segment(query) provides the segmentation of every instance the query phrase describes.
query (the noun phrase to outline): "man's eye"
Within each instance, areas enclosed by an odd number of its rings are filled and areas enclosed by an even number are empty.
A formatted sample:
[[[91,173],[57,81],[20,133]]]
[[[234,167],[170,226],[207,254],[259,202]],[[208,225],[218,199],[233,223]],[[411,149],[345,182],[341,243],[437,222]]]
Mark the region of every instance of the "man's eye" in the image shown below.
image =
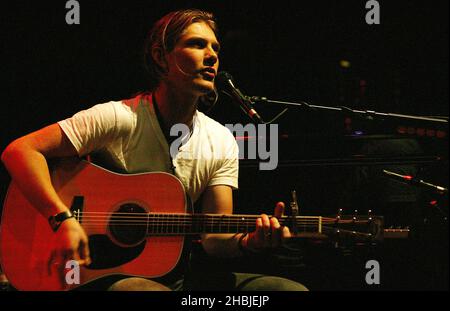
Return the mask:
[[[203,48],[205,45],[202,41],[196,40],[192,41],[190,44],[191,46]]]

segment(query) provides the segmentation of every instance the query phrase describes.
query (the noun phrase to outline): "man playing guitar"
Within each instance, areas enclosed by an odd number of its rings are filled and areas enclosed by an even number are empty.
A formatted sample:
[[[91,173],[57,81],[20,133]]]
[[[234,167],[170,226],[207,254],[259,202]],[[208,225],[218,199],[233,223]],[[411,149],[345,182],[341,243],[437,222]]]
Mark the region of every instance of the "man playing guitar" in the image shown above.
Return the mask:
[[[87,267],[92,263],[87,234],[83,228],[60,197],[52,184],[48,160],[58,158],[90,156],[115,172],[131,174],[158,171],[170,173],[179,178],[193,203],[201,199],[202,214],[233,214],[232,191],[238,187],[238,148],[233,136],[226,128],[197,110],[198,100],[214,91],[214,81],[218,71],[220,46],[216,36],[217,28],[212,14],[196,10],[183,10],[169,13],[157,22],[149,33],[145,53],[146,64],[150,72],[153,82],[148,91],[126,100],[104,103],[78,113],[70,118],[48,126],[13,141],[2,154],[2,160],[18,188],[44,218],[49,220],[55,236],[55,243],[51,258],[47,261],[49,272],[56,268],[58,274],[63,272],[59,264],[72,259],[78,261],[79,265]],[[206,233],[201,236],[202,246],[208,254],[223,257],[237,257],[246,252],[259,252],[264,249],[278,247],[290,234],[289,228],[280,225],[278,218],[283,215],[284,203],[278,203],[273,218],[263,214],[256,219],[255,230],[249,233],[225,234]],[[306,290],[301,284],[282,278],[250,274],[237,277],[236,288],[248,281],[241,289],[248,290]],[[164,284],[144,278],[123,278],[109,288],[117,290],[158,290],[183,289],[172,284]],[[184,143],[178,150],[173,151],[170,147],[175,138],[170,130],[177,124],[185,125],[189,133],[182,138]],[[206,156],[219,153],[220,157]],[[61,288],[66,287],[62,280]]]

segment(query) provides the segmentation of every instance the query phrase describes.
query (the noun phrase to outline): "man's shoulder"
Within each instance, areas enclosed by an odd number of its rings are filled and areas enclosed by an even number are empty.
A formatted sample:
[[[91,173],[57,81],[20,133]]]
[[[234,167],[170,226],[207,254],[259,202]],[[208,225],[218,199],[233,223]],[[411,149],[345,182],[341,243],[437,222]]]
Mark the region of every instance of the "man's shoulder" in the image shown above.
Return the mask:
[[[107,101],[97,104],[86,111],[86,115],[89,115],[96,119],[100,122],[103,122],[107,120],[116,127],[119,127],[123,129],[131,130],[135,127],[140,115],[145,115],[144,110],[139,108],[143,106],[141,103],[142,99],[142,93],[137,95],[129,98],[121,99],[115,99]]]
[[[134,95],[133,95],[129,98],[123,99],[118,102],[119,103],[132,111],[137,111],[139,107],[145,106],[151,104],[151,93],[143,92],[141,92]]]
[[[143,110],[139,108],[148,106],[152,102],[149,102],[147,94],[143,93],[139,93],[128,98],[120,99],[116,99],[101,103],[94,106],[96,110],[102,111],[105,113],[109,112],[115,115],[115,117],[122,118],[135,118],[138,113]]]

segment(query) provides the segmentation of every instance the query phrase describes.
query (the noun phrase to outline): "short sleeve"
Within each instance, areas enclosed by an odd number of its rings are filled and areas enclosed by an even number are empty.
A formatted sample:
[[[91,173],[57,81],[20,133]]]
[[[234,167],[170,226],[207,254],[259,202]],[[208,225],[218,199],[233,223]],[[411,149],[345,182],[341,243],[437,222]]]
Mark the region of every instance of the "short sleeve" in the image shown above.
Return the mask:
[[[71,142],[81,157],[94,151],[101,150],[115,139],[131,128],[131,120],[125,116],[123,111],[120,110],[121,102],[107,102],[109,103],[99,104],[77,113],[70,118],[58,122],[58,124]]]

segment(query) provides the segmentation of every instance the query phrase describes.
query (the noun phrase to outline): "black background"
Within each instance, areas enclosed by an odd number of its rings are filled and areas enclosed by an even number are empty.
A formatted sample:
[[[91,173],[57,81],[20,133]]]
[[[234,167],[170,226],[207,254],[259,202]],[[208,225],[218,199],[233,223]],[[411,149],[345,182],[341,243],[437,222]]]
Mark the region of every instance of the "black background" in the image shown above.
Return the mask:
[[[2,45],[1,54],[2,96],[0,149],[4,149],[11,140],[98,103],[125,98],[145,88],[146,75],[142,63],[142,52],[145,35],[153,23],[164,14],[175,9],[194,7],[213,11],[219,23],[221,46],[221,69],[230,72],[246,94],[266,96],[271,99],[293,101],[303,100],[315,105],[338,106],[417,115],[448,115],[448,1],[379,1],[381,9],[381,25],[369,25],[365,23],[366,1],[80,1],[81,25],[66,25],[65,1],[12,1],[2,5],[1,21]],[[347,188],[356,168],[352,166],[309,166],[283,167],[271,172],[260,172],[255,168],[243,165],[240,176],[240,190],[235,194],[237,210],[243,212],[270,212],[276,200],[289,200],[289,191],[296,188],[300,196],[301,209],[312,214],[333,212],[341,207],[363,211],[373,207],[366,202],[357,202],[356,188]],[[341,141],[343,124],[341,117],[307,113],[292,109],[278,120],[281,132],[301,138],[287,142],[279,159],[306,158],[334,158],[354,155],[360,146],[346,145]],[[448,289],[448,266],[433,258],[423,258],[425,249],[416,250],[417,242],[403,246],[406,254],[399,262],[387,261],[392,267],[403,267],[410,263],[401,276],[387,276],[386,289]],[[222,123],[247,123],[245,116],[226,99],[221,97],[209,114]],[[394,215],[387,222],[408,225],[423,221],[425,205],[430,196],[420,194],[414,214],[407,209],[407,220],[403,219],[404,212],[393,213],[384,206],[375,211]],[[448,161],[418,169],[426,178],[448,185]],[[448,139],[420,141],[420,154],[442,155],[446,160]],[[360,284],[361,280],[337,284],[327,278],[327,284],[311,286],[320,289],[372,289]],[[3,196],[9,181],[8,174],[2,166],[0,177]],[[281,109],[260,107],[266,121]],[[386,134],[386,126],[370,128],[369,134]],[[436,247],[446,252],[435,257],[448,256],[448,239]],[[329,268],[335,271],[341,269],[347,274],[349,266],[345,263]],[[351,68],[340,68],[339,60],[349,60]],[[424,270],[417,281],[412,275],[418,270]],[[363,275],[364,268],[360,266],[352,272]],[[428,244],[423,234],[419,243]],[[411,260],[411,256],[419,256],[418,262]],[[362,94],[361,83],[367,86]],[[420,216],[411,220],[411,214]]]

